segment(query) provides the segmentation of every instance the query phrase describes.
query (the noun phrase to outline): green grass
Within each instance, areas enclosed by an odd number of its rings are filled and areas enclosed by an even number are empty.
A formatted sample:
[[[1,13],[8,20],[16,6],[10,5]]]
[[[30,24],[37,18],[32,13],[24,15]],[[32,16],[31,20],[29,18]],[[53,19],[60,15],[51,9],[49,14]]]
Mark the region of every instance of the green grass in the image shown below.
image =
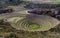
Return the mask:
[[[33,23],[28,26],[28,27],[31,31],[32,29],[35,30],[41,28],[37,25],[39,24],[33,24]]]
[[[56,1],[52,4],[60,4],[60,2],[58,1]]]
[[[11,31],[13,29],[9,26],[9,27],[6,26],[8,28],[0,30],[0,36],[3,36],[4,35],[6,38],[12,38],[12,37],[16,37],[16,38],[60,38],[60,31],[59,32],[57,32],[58,31],[58,28],[60,30],[59,27],[60,27],[60,25],[55,27],[55,29],[53,28],[53,30],[51,29],[45,32],[25,32],[25,31],[17,31],[17,30],[15,31],[15,30],[14,31]],[[34,23],[33,26],[30,26],[30,28],[34,27],[33,29],[35,29],[36,28],[36,25]],[[6,30],[10,32],[6,32]],[[57,30],[56,29],[57,29]],[[3,30],[4,30],[4,31]],[[10,31],[9,31],[10,30]],[[52,30],[52,31],[51,31]],[[15,32],[14,31],[15,31]]]

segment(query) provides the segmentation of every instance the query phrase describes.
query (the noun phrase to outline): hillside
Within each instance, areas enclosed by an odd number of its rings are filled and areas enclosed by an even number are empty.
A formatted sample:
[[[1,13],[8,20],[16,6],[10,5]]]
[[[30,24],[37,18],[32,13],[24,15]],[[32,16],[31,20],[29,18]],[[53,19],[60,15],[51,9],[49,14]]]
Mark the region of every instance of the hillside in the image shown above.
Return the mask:
[[[0,3],[1,5],[0,6],[2,6],[2,8],[0,8],[0,38],[60,38],[60,8],[58,9],[58,7],[60,7],[60,1],[57,0],[57,1],[53,0],[50,1],[50,0],[48,0],[49,3],[49,5],[50,3],[54,6],[55,4],[58,4],[57,10],[56,8],[53,8],[53,7],[51,9],[49,8],[50,6],[48,8],[46,8],[47,5],[45,6],[44,5],[41,5],[41,3],[44,3],[47,2],[47,0],[44,1],[44,0],[38,0],[36,1],[36,0],[32,0],[32,1],[31,0],[23,0],[23,1],[22,0],[13,0],[14,1],[8,2],[9,0],[0,0]],[[54,2],[54,5],[52,4],[51,1]],[[46,7],[44,8],[43,9],[41,8],[43,6],[43,7]],[[12,12],[10,11],[12,9]],[[56,12],[56,9],[58,12]],[[27,8],[24,7],[26,6]],[[6,13],[7,10],[8,12]],[[19,1],[18,3],[17,1]],[[40,5],[42,6],[40,7]],[[20,2],[20,1],[22,1]],[[40,3],[38,4],[38,3]],[[7,4],[5,5],[5,4]],[[5,7],[5,6],[7,6]],[[8,9],[6,10],[6,9]],[[3,3],[2,3],[3,2]],[[37,3],[37,4],[36,4]],[[36,6],[36,7],[35,7]],[[40,8],[39,7],[40,7]],[[39,8],[39,9],[38,8]],[[53,9],[52,9],[53,8]]]

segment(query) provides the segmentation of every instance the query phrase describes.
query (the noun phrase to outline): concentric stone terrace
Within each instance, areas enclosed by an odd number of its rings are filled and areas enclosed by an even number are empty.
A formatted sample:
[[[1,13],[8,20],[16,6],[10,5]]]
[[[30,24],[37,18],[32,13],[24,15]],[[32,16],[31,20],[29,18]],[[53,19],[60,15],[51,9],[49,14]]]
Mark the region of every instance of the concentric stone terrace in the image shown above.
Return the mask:
[[[56,19],[52,17],[44,15],[39,15],[29,14],[24,17],[14,17],[6,19],[10,22],[10,23],[12,27],[17,29],[17,30],[30,31],[32,32],[37,31],[46,31],[52,28],[53,28],[59,24],[59,21]]]

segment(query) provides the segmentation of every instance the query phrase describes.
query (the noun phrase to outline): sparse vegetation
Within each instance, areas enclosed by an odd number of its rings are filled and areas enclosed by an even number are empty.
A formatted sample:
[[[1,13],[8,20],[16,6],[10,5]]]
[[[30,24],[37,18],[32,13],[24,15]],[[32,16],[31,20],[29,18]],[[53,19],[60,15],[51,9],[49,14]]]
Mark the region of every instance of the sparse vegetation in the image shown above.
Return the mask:
[[[41,7],[45,5],[42,5],[42,6],[40,4],[32,4],[32,2],[31,1],[29,2],[29,1],[21,1],[19,0],[16,2],[16,0],[14,0],[12,1],[12,0],[10,0],[10,2],[6,1],[3,0],[3,1],[0,1],[0,4],[1,4],[0,6],[2,5],[3,6],[3,9],[7,7],[5,7],[5,3],[7,6],[13,6],[12,8],[15,6],[20,9],[18,9],[19,11],[16,11],[17,9],[15,8],[16,9],[14,13],[11,13],[11,14],[4,14],[6,12],[4,11],[4,13],[0,14],[0,38],[60,38],[60,23],[59,23],[60,22],[60,16],[59,15],[60,15],[60,13],[58,13],[56,17],[53,18],[52,15],[56,15],[54,13],[53,14],[50,12],[48,13],[46,12],[46,15],[44,15],[42,14],[42,15],[40,14],[40,15],[37,15],[37,14],[27,13],[27,11],[32,9],[27,9],[23,7],[26,5],[27,7],[29,7],[28,3],[31,3],[30,7],[32,7],[32,8],[37,8],[41,6]],[[58,7],[59,7],[60,2],[55,2],[55,4],[58,4]],[[16,6],[20,6],[21,7],[22,4],[22,8],[20,8]],[[23,9],[22,12],[21,9]],[[34,11],[35,12],[37,9]],[[47,11],[45,10],[44,12]],[[2,4],[2,2],[4,3]],[[41,13],[41,11],[39,13]],[[35,6],[37,6],[35,7]],[[2,9],[2,8],[0,7]],[[45,6],[46,7],[46,6]],[[49,7],[50,7],[50,6]],[[23,8],[24,8],[24,9]],[[50,9],[50,8],[49,9]],[[59,10],[59,9],[58,9]],[[1,11],[2,12],[2,11]],[[38,11],[37,11],[38,12]],[[8,13],[9,13],[9,12]],[[52,14],[52,15],[51,14]],[[59,25],[58,25],[59,24]]]

